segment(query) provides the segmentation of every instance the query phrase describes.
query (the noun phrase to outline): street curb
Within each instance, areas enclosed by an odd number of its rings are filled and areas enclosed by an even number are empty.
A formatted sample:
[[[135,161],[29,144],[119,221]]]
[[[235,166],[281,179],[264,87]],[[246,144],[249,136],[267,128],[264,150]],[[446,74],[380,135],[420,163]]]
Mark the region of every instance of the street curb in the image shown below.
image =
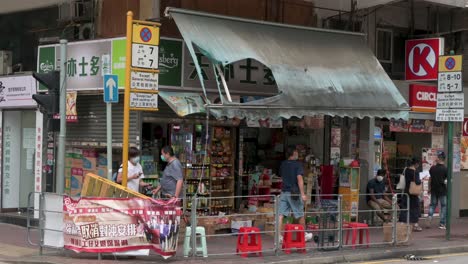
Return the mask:
[[[418,249],[413,249],[409,247],[400,249],[392,249],[381,252],[374,252],[368,253],[364,252],[347,254],[341,254],[338,252],[336,253],[341,255],[318,257],[312,257],[301,259],[290,260],[280,261],[274,261],[269,263],[277,263],[300,264],[321,264],[344,263],[366,261],[370,261],[390,259],[402,259],[403,261],[403,256],[410,254],[418,256],[425,256],[445,254],[460,253],[468,252],[468,245],[461,245],[459,246],[452,246],[436,248]]]

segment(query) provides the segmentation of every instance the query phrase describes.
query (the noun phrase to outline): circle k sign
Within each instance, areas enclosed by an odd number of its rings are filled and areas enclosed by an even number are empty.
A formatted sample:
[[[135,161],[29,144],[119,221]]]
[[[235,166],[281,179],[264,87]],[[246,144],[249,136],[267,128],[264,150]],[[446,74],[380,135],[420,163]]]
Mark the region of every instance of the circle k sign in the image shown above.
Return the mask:
[[[409,40],[406,43],[406,56],[405,60],[406,64],[405,74],[406,80],[437,80],[438,76],[438,56],[443,52],[444,48],[444,43],[443,38],[433,38],[429,39],[425,39]]]
[[[462,127],[463,131],[463,136],[468,136],[468,118],[465,117],[463,123],[463,129]]]

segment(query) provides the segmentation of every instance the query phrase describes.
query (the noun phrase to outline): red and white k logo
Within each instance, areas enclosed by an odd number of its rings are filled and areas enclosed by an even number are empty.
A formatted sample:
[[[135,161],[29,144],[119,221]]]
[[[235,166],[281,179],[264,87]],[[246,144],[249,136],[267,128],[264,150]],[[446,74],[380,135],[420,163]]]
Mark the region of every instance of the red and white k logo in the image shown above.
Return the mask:
[[[406,80],[437,80],[437,73],[438,57],[443,49],[443,39],[437,38],[432,39],[408,40],[406,44]]]

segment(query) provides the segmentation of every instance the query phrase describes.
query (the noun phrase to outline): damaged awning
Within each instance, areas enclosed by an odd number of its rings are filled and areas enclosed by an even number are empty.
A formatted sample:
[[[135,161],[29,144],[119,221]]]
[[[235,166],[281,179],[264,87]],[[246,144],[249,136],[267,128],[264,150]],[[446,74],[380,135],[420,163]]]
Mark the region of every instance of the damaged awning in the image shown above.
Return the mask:
[[[159,95],[177,115],[181,117],[197,113],[206,113],[205,106],[204,108],[205,103],[201,96],[197,93],[172,92],[159,91]]]
[[[241,104],[225,102],[221,105],[208,105],[211,113],[218,117],[233,117],[253,119],[265,119],[271,117],[281,117],[285,118],[321,115],[362,118],[367,117],[408,118],[408,105],[371,51],[367,47],[365,36],[361,34],[295,26],[228,17],[180,9],[168,8],[165,13],[174,19],[185,41],[197,68],[199,79],[203,79],[195,51],[195,46],[216,65],[225,65],[247,58],[255,59],[271,69],[278,88],[278,95],[264,99]],[[224,88],[225,94],[229,99],[228,89]],[[206,96],[206,92],[203,82],[201,83]]]

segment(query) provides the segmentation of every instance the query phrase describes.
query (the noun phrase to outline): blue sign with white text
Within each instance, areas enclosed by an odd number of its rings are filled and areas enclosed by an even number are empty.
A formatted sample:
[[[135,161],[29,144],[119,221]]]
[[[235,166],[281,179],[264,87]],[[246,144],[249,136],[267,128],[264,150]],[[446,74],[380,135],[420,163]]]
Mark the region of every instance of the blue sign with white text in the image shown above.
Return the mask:
[[[118,87],[118,76],[116,75],[104,75],[104,102],[109,103],[118,103],[119,99]]]

